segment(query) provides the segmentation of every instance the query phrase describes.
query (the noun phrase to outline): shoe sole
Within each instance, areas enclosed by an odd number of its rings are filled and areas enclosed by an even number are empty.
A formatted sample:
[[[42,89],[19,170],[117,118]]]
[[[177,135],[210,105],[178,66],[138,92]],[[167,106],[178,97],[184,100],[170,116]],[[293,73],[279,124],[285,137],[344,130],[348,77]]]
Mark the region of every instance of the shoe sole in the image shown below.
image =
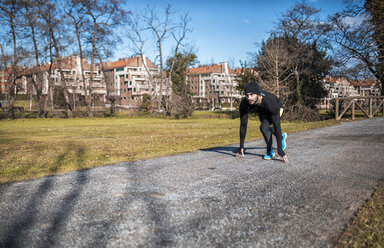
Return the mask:
[[[275,156],[275,155],[274,153],[272,157],[263,157],[263,160],[272,160]]]
[[[283,150],[284,152],[286,150],[287,146],[287,142],[285,142],[285,146]],[[284,140],[288,139],[287,138],[287,133],[285,133],[285,139]]]

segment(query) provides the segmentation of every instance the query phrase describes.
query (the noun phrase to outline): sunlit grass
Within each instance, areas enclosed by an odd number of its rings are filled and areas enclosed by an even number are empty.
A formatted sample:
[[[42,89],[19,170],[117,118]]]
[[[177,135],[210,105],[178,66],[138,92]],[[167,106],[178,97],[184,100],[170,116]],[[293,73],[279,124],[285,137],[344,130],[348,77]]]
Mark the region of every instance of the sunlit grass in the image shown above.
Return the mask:
[[[353,221],[349,224],[347,228],[341,237],[340,237],[336,246],[337,248],[346,247],[384,247],[384,181],[377,189],[373,196],[364,206],[357,214]]]
[[[222,146],[239,142],[239,119],[217,118],[177,120],[154,118],[97,118],[93,119],[25,119],[0,121],[0,183],[27,179],[101,165],[125,161],[131,161],[145,159],[154,157],[171,155],[184,152],[189,152],[211,147]],[[284,132],[295,132],[331,125],[336,122],[330,119],[330,121],[307,123],[294,123],[282,122]],[[249,130],[247,134],[247,141],[262,138],[261,134],[258,129],[259,122],[252,118],[249,122]]]

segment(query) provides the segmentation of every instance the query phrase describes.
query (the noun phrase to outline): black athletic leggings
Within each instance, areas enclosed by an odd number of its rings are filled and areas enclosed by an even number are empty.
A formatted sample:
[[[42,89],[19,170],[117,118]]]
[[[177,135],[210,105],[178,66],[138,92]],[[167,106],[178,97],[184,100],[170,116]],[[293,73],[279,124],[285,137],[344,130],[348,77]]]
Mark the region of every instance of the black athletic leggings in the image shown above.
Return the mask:
[[[260,130],[263,135],[265,141],[267,145],[267,152],[269,155],[272,149],[273,140],[272,138],[272,134],[276,136],[277,143],[281,145],[282,139],[282,134],[280,124],[280,116],[279,114],[271,115],[263,114],[259,114],[259,118],[261,123],[260,128]],[[278,145],[278,154],[282,156],[286,155],[285,154],[282,150],[281,146]],[[272,127],[270,125],[274,124]]]

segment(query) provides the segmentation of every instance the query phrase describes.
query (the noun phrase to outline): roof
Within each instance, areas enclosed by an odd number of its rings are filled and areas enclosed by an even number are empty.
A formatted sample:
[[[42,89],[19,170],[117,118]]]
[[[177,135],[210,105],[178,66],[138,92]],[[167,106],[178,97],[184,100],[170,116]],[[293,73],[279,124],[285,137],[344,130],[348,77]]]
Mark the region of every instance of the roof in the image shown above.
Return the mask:
[[[352,86],[374,86],[376,83],[376,81],[372,80],[351,80],[350,83]]]
[[[63,57],[61,63],[62,61],[62,69],[68,69],[68,70],[76,68],[76,67],[78,56],[74,55],[70,55],[70,56]],[[90,70],[90,64],[88,64],[88,62],[86,58],[82,58],[83,71],[84,70]],[[47,71],[50,67],[50,63],[46,63],[42,65],[41,64],[40,69],[43,71]],[[52,64],[52,69],[57,69],[57,60],[55,60]],[[96,67],[95,65],[94,69],[94,71]]]
[[[355,80],[347,79],[346,77],[342,77],[326,76],[325,81],[325,82],[330,83],[340,83],[340,81],[345,80],[352,86],[372,86],[376,84],[376,81],[374,80],[362,79],[364,80]]]
[[[206,74],[213,73],[224,73],[225,71],[224,64],[215,64],[211,65],[201,66],[195,68],[191,68],[187,70],[187,74],[192,75]],[[229,71],[231,74],[235,73],[234,70],[233,70],[228,67]]]
[[[324,82],[331,83],[335,83],[340,81],[341,80],[345,80],[345,77],[338,77],[330,76],[326,76],[324,80],[326,81]]]
[[[142,57],[140,56],[135,56],[137,57],[124,58],[114,62],[107,62],[106,64],[107,69],[114,69],[124,67],[138,67],[142,66]],[[146,57],[145,57],[148,68],[158,68],[153,62]]]
[[[242,74],[244,72],[249,72],[255,75],[257,75],[258,74],[256,70],[253,68],[240,68],[238,67],[234,69],[234,72],[237,74]]]

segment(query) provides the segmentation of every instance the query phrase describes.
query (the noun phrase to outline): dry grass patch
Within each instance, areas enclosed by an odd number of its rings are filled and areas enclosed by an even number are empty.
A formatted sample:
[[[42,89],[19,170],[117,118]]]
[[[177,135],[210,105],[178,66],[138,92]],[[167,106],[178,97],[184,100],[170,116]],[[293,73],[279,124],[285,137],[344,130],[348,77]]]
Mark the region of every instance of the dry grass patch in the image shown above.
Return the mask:
[[[346,247],[384,247],[384,181],[379,187],[378,187],[373,196],[363,207],[357,214],[353,221],[349,224],[347,228],[343,234],[340,238],[336,246],[337,248]]]

